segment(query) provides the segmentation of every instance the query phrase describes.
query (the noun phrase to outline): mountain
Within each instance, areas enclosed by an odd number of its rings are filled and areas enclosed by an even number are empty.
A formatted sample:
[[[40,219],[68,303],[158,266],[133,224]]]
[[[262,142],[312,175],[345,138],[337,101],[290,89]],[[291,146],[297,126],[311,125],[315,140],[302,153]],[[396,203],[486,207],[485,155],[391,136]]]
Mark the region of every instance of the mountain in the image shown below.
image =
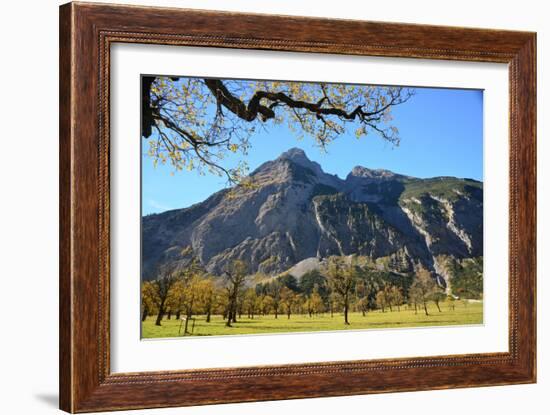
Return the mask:
[[[319,164],[309,160],[302,149],[292,148],[274,160],[266,162],[250,174],[252,186],[239,186],[217,192],[204,201],[190,207],[146,216],[142,220],[142,278],[153,279],[158,265],[184,266],[195,257],[211,274],[220,275],[228,263],[235,259],[244,259],[249,265],[249,271],[274,275],[289,270],[309,270],[327,256],[357,254],[375,261],[378,265],[404,272],[410,271],[421,264],[443,279],[448,280],[449,261],[459,261],[483,256],[483,183],[474,180],[446,177],[423,179],[397,174],[387,170],[354,167],[345,180],[324,172]]]

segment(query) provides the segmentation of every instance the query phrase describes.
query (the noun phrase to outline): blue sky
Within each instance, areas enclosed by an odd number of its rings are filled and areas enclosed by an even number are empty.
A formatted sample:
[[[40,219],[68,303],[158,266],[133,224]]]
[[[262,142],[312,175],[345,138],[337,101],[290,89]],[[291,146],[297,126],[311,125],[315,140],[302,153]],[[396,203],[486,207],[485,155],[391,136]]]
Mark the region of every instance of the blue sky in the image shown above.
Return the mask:
[[[251,140],[252,146],[247,159],[251,171],[264,162],[276,158],[283,152],[292,147],[302,148],[310,159],[319,163],[325,172],[345,178],[353,167],[359,165],[371,168],[383,168],[399,173],[422,178],[438,176],[452,176],[483,180],[483,92],[479,90],[417,88],[416,93],[409,101],[393,109],[393,124],[399,128],[401,143],[397,148],[386,142],[374,133],[357,141],[352,132],[343,135],[328,146],[327,153],[323,153],[315,146],[312,137],[300,141],[283,125],[255,135]],[[227,185],[224,178],[212,175],[201,176],[195,172],[182,171],[171,174],[173,170],[169,165],[153,167],[152,161],[146,154],[147,144],[143,142],[142,169],[142,211],[144,215],[188,206],[201,201]]]

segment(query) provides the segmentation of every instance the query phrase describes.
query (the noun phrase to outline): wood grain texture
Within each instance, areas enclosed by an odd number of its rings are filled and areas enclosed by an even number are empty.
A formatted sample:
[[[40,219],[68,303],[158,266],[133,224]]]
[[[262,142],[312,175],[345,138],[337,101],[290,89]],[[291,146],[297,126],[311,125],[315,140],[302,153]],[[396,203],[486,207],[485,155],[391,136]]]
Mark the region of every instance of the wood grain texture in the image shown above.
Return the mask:
[[[59,95],[60,108],[59,117],[60,139],[59,169],[60,173],[59,182],[60,193],[59,208],[59,227],[60,249],[59,267],[60,271],[59,296],[59,346],[60,350],[59,371],[61,377],[59,399],[60,407],[68,410],[72,409],[72,387],[73,383],[72,372],[72,343],[71,300],[72,296],[71,281],[71,257],[72,249],[70,233],[71,227],[71,146],[72,135],[71,116],[72,89],[71,85],[72,23],[70,8],[66,7],[60,9],[60,53],[59,78],[60,76]]]
[[[534,33],[295,17],[258,15],[82,3],[70,3],[60,8],[60,407],[67,412],[78,412],[329,396],[535,382],[536,375],[535,272],[536,264],[536,70],[536,37]],[[418,58],[509,63],[510,72],[510,315],[509,352],[458,356],[300,364],[277,366],[120,374],[110,373],[109,340],[109,91],[110,45],[117,42],[179,45]]]

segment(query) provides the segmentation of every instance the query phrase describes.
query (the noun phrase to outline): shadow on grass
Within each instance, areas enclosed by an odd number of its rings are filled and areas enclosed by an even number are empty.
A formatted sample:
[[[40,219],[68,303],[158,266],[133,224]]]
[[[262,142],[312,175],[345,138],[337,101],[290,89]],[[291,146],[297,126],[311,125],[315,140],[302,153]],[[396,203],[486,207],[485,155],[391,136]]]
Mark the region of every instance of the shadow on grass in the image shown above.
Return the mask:
[[[385,322],[369,322],[366,328],[371,327],[385,327],[390,328],[400,326],[412,327],[421,326],[429,326],[452,325],[463,325],[469,323],[457,322],[451,319],[450,321],[440,320],[436,321],[432,320],[421,320],[413,322],[393,322],[389,323]],[[353,320],[350,324],[353,325]]]

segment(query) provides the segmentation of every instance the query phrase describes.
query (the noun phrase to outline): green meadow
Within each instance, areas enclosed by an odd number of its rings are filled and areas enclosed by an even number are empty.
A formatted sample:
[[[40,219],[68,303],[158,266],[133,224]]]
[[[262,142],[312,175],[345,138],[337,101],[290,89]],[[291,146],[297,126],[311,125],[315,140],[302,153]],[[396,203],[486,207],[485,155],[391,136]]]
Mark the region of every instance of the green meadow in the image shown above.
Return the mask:
[[[414,308],[403,306],[399,312],[395,307],[393,311],[386,310],[384,313],[380,310],[369,311],[364,317],[361,312],[352,312],[349,316],[350,325],[344,325],[343,315],[335,312],[332,317],[327,313],[311,316],[299,314],[290,316],[279,314],[276,320],[272,314],[263,316],[256,316],[252,319],[244,315],[230,327],[226,327],[222,316],[213,316],[208,324],[204,315],[195,316],[195,325],[193,333],[185,336],[208,336],[303,332],[397,328],[440,326],[483,324],[483,305],[482,301],[476,302],[454,301],[454,307],[446,302],[441,303],[441,312],[433,303],[428,306],[429,316],[425,314],[424,310],[419,308],[416,314]],[[155,326],[155,317],[149,316],[142,324],[142,338],[158,338],[183,337],[183,327],[180,320],[163,318],[161,326]],[[191,330],[191,321],[188,328]]]

